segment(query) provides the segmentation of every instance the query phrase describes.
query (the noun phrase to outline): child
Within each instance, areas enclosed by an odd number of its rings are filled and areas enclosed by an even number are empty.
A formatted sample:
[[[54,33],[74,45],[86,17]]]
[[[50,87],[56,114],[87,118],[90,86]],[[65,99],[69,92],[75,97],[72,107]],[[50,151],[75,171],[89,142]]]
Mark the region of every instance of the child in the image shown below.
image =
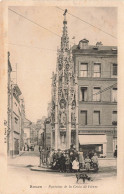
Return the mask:
[[[84,168],[85,163],[84,159],[83,152],[79,152],[79,165],[80,169]]]
[[[73,172],[78,172],[79,170],[79,162],[77,158],[77,156],[74,161],[72,163],[72,169],[75,171]]]
[[[98,166],[98,158],[96,153],[93,154],[95,155],[91,158],[93,163],[97,164]]]
[[[90,164],[91,160],[88,155],[85,160],[85,166],[87,171],[91,170],[90,169]]]

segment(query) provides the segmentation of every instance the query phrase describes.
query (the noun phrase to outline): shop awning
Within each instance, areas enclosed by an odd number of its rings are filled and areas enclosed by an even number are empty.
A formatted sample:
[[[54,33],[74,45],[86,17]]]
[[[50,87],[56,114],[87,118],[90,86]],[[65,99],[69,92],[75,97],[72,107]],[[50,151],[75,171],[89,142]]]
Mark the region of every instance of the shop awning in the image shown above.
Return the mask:
[[[106,137],[106,135],[80,135],[78,136],[79,138],[79,142],[81,145],[92,144],[102,144],[107,142]]]

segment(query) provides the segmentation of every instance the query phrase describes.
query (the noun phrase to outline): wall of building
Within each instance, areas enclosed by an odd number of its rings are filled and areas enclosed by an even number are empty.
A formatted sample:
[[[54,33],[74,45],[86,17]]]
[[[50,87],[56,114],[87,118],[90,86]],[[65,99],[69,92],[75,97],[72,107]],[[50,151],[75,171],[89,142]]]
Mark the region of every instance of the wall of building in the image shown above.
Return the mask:
[[[117,65],[117,55],[102,55],[98,54],[94,55],[93,54],[89,55],[83,55],[83,52],[81,56],[78,56],[77,54],[76,58],[75,63],[78,67],[78,74],[79,72],[79,66],[81,62],[86,63],[88,63],[88,77],[93,77],[93,64],[96,63],[101,63],[101,78],[113,78],[116,76],[113,76],[112,71],[113,73],[112,68],[112,66],[115,62]]]
[[[19,154],[20,150],[20,142],[21,126],[21,109],[19,95],[20,97],[21,92],[18,87],[17,85],[13,85],[13,86],[11,90],[11,126],[10,133],[9,146],[10,144],[9,148],[9,152],[11,156]]]
[[[111,126],[112,124],[112,112],[117,110],[117,106],[116,104],[112,104],[112,106],[110,103],[106,104],[108,103],[103,104],[105,103],[93,103],[79,102],[79,111],[78,115],[79,119],[79,128],[81,125],[81,115],[80,111],[82,110],[86,110],[87,112],[87,126],[91,126],[94,127],[93,118],[93,112],[96,111],[100,111],[100,123],[99,127],[106,126]]]
[[[116,83],[117,83],[117,76],[113,75],[113,64],[117,64],[117,56],[112,54],[110,55],[88,53],[87,49],[87,54],[83,54],[83,50],[79,55],[77,50],[77,56],[75,53],[75,59],[74,57],[76,71],[78,72],[78,116],[79,130],[79,134],[106,134],[107,141],[106,146],[104,143],[104,149],[106,149],[106,153],[107,157],[113,157],[113,153],[115,148],[113,148],[113,142],[114,132],[113,132],[116,128],[117,127],[112,124],[113,118],[113,114],[112,116],[113,111],[117,111],[117,102],[113,102],[113,88],[110,88],[100,94],[100,100],[99,102],[93,101],[93,89],[94,87],[98,87],[102,90],[111,86]],[[87,77],[81,77],[80,74],[80,65],[81,61],[83,63],[87,63],[88,65],[88,70]],[[100,63],[101,65],[101,73],[100,77],[94,77],[94,63]],[[85,100],[83,102],[81,99],[81,90],[80,92],[81,87],[87,87],[87,96]],[[100,113],[100,123],[95,124],[95,120],[93,118],[94,111],[99,111]],[[82,118],[81,111],[87,111],[87,116],[86,120],[87,120],[85,124],[82,122]]]

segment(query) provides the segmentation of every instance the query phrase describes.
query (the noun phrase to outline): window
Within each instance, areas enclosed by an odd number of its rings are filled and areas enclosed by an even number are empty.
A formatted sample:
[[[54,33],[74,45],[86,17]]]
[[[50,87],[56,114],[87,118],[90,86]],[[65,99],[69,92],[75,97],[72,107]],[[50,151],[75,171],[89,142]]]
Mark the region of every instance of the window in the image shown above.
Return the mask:
[[[87,93],[87,87],[81,87],[80,90],[80,101],[87,101],[87,96],[88,98]]]
[[[116,77],[117,73],[117,64],[113,64],[113,75],[115,75]]]
[[[112,123],[113,125],[117,125],[117,111],[113,111],[112,114]]]
[[[94,63],[94,72],[93,76],[96,77],[100,77],[101,75],[101,64],[99,63]]]
[[[93,90],[93,101],[100,101],[101,100],[101,96],[100,91],[101,90],[100,87],[94,87]]]
[[[112,102],[117,102],[117,88],[113,88],[112,91]]]
[[[81,63],[80,66],[80,76],[83,77],[87,77],[88,75],[88,64],[86,63]]]
[[[87,111],[81,110],[80,113],[80,121],[81,125],[87,125]]]
[[[94,111],[93,114],[93,124],[96,125],[100,125],[100,111]]]

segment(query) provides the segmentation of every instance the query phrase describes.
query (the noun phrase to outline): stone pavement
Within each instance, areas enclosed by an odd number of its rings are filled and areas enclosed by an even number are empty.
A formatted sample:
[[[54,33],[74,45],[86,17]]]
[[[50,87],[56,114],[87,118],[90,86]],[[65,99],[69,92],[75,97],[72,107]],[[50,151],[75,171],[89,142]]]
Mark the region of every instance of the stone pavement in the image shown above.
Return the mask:
[[[23,152],[22,151],[21,155],[19,155],[13,158],[8,157],[8,165],[11,166],[15,166],[13,165],[18,166],[23,166],[21,167],[30,166],[38,166],[40,161],[40,159],[38,155],[38,153],[36,156],[35,152],[31,151],[27,152],[27,151]]]

